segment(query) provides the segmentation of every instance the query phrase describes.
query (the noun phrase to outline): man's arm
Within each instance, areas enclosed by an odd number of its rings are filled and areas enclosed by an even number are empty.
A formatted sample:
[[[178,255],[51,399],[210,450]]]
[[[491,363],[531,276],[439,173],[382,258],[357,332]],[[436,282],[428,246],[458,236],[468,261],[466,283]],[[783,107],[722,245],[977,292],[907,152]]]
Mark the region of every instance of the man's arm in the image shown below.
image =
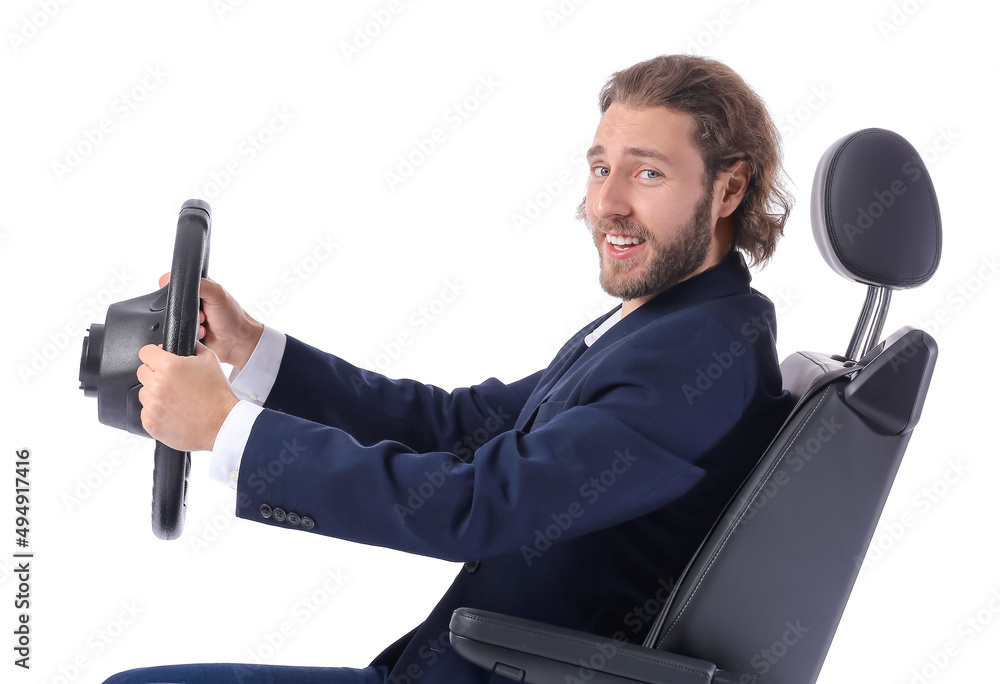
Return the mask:
[[[450,451],[470,460],[474,450],[488,439],[511,428],[540,376],[540,372],[507,385],[493,377],[477,385],[448,392],[440,388],[410,380],[395,380],[380,374],[360,369],[334,355],[323,352],[288,335],[281,365],[264,405],[268,408],[343,430],[361,444],[370,445],[386,439],[399,442],[416,451]]]
[[[574,537],[636,517],[670,504],[706,479],[731,478],[733,467],[748,468],[757,454],[718,454],[713,451],[738,433],[754,445],[761,441],[754,432],[774,429],[770,422],[746,421],[747,416],[760,412],[771,399],[755,390],[760,374],[752,355],[739,356],[708,393],[692,404],[682,387],[697,368],[713,363],[712,353],[732,347],[734,336],[720,326],[710,325],[649,334],[644,344],[632,342],[608,353],[595,364],[573,404],[557,408],[528,433],[513,430],[501,433],[478,448],[471,463],[445,451],[419,453],[394,440],[364,446],[344,431],[267,409],[260,414],[246,447],[239,476],[237,516],[289,527],[289,512],[296,521],[309,518],[305,529],[327,535],[452,560],[488,557],[530,545],[536,534],[558,519],[572,519],[562,538]]]
[[[137,374],[141,383],[142,421],[148,432],[178,450],[213,451],[217,437],[238,400],[245,399],[282,411],[346,430],[366,444],[388,439],[399,441],[419,450],[452,450],[466,458],[490,435],[510,428],[541,373],[507,385],[494,378],[473,387],[448,392],[410,380],[394,380],[355,367],[341,359],[271,330],[269,345],[264,326],[250,317],[222,286],[205,277],[201,289],[203,308],[196,357],[180,358],[149,344],[140,351],[141,366]],[[227,429],[227,444],[243,444],[256,415],[254,410],[241,410],[240,429]],[[233,365],[236,385],[252,385],[238,395],[221,374],[217,361]],[[227,472],[236,468],[238,455],[227,459]],[[257,359],[261,345],[271,348],[263,361]],[[160,279],[161,286],[170,280],[167,273]]]

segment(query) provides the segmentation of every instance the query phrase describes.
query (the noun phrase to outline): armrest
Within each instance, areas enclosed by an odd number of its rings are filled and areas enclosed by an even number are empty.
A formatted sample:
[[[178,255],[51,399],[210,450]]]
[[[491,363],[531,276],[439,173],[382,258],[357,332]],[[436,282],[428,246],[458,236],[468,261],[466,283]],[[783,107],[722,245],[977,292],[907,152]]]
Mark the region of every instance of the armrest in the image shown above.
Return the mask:
[[[586,682],[590,684],[708,684],[729,681],[721,671],[716,679],[716,666],[706,661],[639,646],[626,642],[481,610],[460,608],[454,611],[450,624],[451,642],[457,653],[471,662],[505,677],[530,684],[548,684],[552,682]]]

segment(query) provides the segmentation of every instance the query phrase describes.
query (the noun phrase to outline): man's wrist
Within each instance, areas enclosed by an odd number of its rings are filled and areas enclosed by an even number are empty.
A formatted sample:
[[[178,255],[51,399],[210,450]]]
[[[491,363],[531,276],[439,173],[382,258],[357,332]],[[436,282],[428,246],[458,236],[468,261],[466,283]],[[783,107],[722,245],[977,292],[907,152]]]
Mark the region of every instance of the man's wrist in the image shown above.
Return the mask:
[[[206,436],[204,448],[201,450],[210,451],[214,450],[216,441],[224,423],[235,406],[239,403],[240,399],[231,393],[230,395],[224,398],[213,422],[211,429],[210,434]]]
[[[283,358],[286,341],[286,336],[273,328],[264,325],[262,333],[246,365],[240,370],[234,369],[229,378],[232,390],[238,398],[260,404],[265,401],[275,381]]]
[[[263,324],[249,318],[245,326],[241,326],[241,343],[238,348],[234,350],[234,357],[230,362],[236,372],[241,371],[249,361],[259,341],[264,329]]]
[[[230,412],[217,435],[208,466],[209,477],[234,489],[237,487],[239,466],[253,426],[258,416],[264,409],[260,406],[247,401],[240,401]]]

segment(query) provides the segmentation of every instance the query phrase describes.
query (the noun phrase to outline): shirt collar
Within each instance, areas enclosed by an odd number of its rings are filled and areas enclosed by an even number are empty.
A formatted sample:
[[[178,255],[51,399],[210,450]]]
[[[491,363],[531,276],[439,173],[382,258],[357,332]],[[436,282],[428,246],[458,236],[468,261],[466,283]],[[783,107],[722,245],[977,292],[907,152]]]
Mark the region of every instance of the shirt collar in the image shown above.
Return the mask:
[[[622,319],[620,305],[617,310],[613,311],[611,315],[593,331],[584,338],[585,344],[589,347],[593,345],[601,336]]]

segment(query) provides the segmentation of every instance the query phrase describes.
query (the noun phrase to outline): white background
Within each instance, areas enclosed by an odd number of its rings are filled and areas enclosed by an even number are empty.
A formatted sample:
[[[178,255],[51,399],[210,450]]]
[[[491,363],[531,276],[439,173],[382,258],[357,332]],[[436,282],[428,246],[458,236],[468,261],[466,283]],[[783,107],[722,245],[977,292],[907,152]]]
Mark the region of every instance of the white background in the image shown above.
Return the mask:
[[[610,73],[657,54],[697,51],[728,62],[761,94],[783,129],[787,169],[797,201],[776,256],[753,282],[779,305],[781,357],[797,349],[844,352],[865,290],[831,273],[813,245],[808,211],[813,170],[825,147],[848,132],[873,126],[895,129],[921,151],[937,189],[946,233],[941,266],[930,284],[895,295],[886,331],[911,323],[933,332],[941,351],[930,394],[820,681],[908,682],[980,680],[993,675],[1000,629],[1000,554],[997,550],[996,338],[998,236],[995,216],[997,13],[994,3],[857,1],[808,4],[786,0],[711,3],[404,0],[390,14],[388,2],[69,2],[9,0],[1,12],[0,253],[4,318],[0,512],[0,679],[6,682],[97,682],[123,668],[173,662],[263,660],[283,664],[361,665],[423,618],[453,578],[455,565],[233,519],[233,492],[206,479],[207,454],[195,454],[185,536],[161,543],[148,531],[152,443],[98,424],[95,403],[77,388],[80,343],[87,325],[103,321],[108,303],[151,292],[169,266],[178,208],[188,197],[206,197],[214,208],[210,273],[269,324],[367,367],[452,388],[494,376],[511,381],[543,367],[570,334],[614,304],[597,286],[595,249],[573,214],[586,180],[579,152],[589,146],[598,120],[597,93]],[[13,666],[14,451],[31,449],[32,669]],[[385,179],[437,127],[445,138],[394,188]],[[424,327],[411,318],[450,287],[461,294]],[[533,200],[546,206],[526,226],[513,223]],[[411,336],[405,348],[389,345],[401,332]],[[251,138],[269,142],[249,158]],[[311,613],[300,601],[310,597],[323,605]],[[980,631],[959,628],[970,617]]]

